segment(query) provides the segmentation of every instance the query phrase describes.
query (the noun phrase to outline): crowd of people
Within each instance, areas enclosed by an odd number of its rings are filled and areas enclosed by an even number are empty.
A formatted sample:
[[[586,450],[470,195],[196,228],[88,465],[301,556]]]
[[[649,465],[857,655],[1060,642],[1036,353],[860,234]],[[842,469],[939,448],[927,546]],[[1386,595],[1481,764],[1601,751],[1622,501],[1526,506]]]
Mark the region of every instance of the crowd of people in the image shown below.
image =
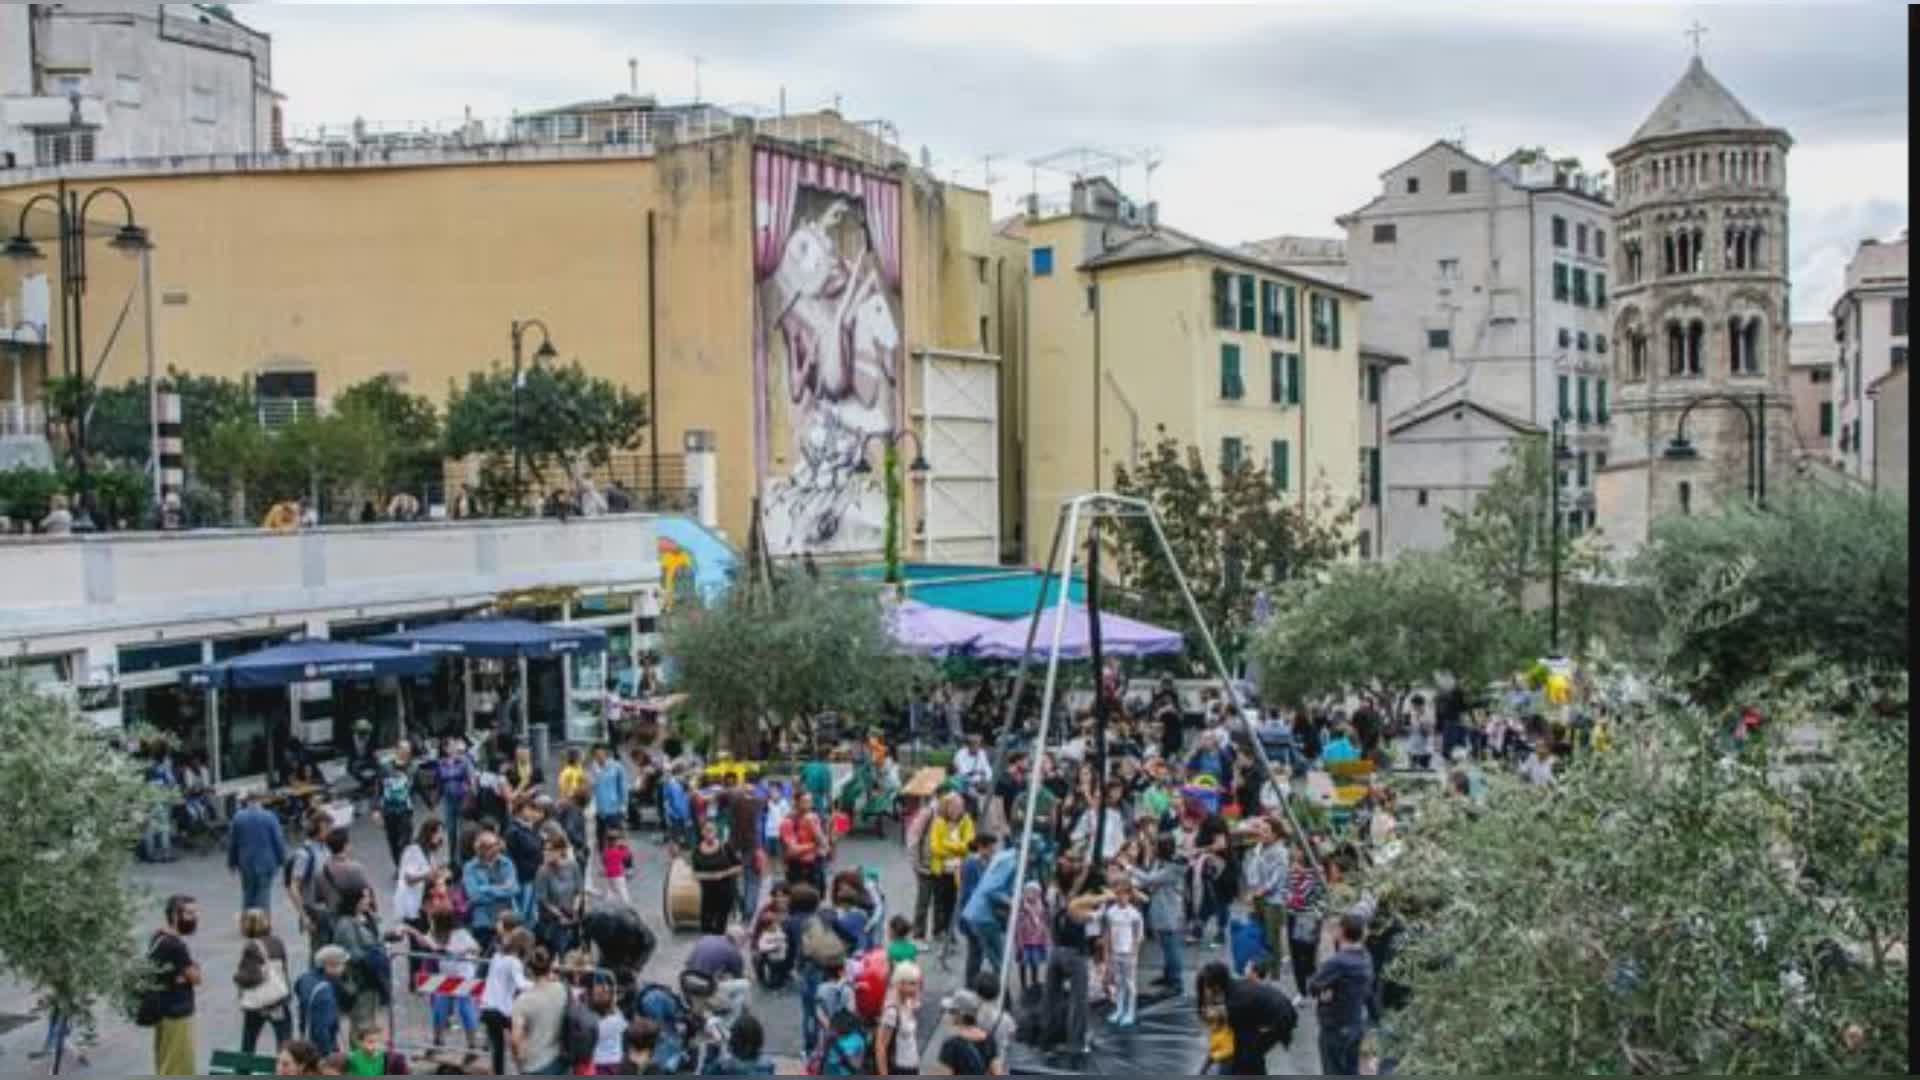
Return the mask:
[[[424,972],[477,990],[432,995],[427,1060],[442,1072],[771,1074],[762,1022],[746,1008],[748,980],[761,985],[763,1009],[784,993],[797,1001],[802,1055],[813,1074],[1003,1073],[1017,1035],[1065,1070],[1085,1068],[1096,1016],[1113,1032],[1138,1026],[1143,1002],[1188,1001],[1210,1033],[1206,1070],[1259,1075],[1270,1050],[1291,1043],[1302,1010],[1315,1009],[1323,1072],[1357,1075],[1366,1038],[1395,1000],[1389,968],[1398,927],[1360,888],[1370,853],[1394,838],[1397,797],[1376,783],[1339,830],[1302,826],[1300,775],[1359,761],[1447,769],[1441,797],[1473,797],[1483,759],[1509,760],[1528,778],[1550,783],[1555,728],[1517,716],[1520,747],[1489,737],[1458,700],[1414,701],[1396,722],[1356,713],[1249,711],[1247,724],[1216,694],[1192,715],[1172,687],[1130,698],[1109,682],[1104,762],[1092,708],[1080,709],[1053,743],[1037,753],[1028,732],[994,740],[968,730],[941,791],[904,824],[917,887],[912,904],[890,913],[873,875],[837,862],[850,797],[820,753],[790,783],[751,784],[742,768],[709,785],[704,762],[680,744],[566,750],[551,783],[509,736],[472,750],[455,738],[424,760],[402,742],[362,788],[388,852],[391,880],[370,871],[326,808],[312,808],[295,844],[262,796],[247,797],[229,827],[229,865],[241,880],[244,949],[232,982],[244,1023],[240,1051],[251,1055],[270,1028],[283,1075],[394,1074],[409,1065],[395,1053],[388,1006]],[[699,937],[676,989],[643,978],[657,941],[632,904],[636,828],[650,812],[697,891]],[[202,981],[190,949],[199,922],[194,899],[176,895],[148,952],[166,976],[150,999],[157,1075],[192,1075],[197,1064],[192,1017]],[[964,948],[962,989],[927,1011],[924,962]],[[855,775],[896,774],[885,739],[857,748]],[[284,938],[270,918],[277,887],[298,918]],[[1031,811],[1033,830],[1023,880],[1019,839]],[[1592,733],[1568,732],[1574,745],[1596,746]]]

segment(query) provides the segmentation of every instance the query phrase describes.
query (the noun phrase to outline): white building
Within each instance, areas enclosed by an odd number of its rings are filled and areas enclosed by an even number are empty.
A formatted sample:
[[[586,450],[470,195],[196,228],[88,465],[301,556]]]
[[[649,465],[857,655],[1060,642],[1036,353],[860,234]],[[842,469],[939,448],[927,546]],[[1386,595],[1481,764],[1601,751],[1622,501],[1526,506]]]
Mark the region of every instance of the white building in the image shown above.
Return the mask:
[[[1850,475],[1878,488],[1883,465],[1875,446],[1882,405],[1873,391],[1886,375],[1906,368],[1908,345],[1908,234],[1903,228],[1896,240],[1864,239],[1846,270],[1846,290],[1832,309],[1833,335],[1839,347],[1832,386],[1836,424],[1833,435],[1833,457]]]
[[[1560,418],[1574,459],[1568,470],[1569,527],[1577,531],[1594,522],[1588,491],[1593,473],[1606,462],[1608,412],[1610,193],[1574,159],[1552,159],[1542,150],[1522,150],[1493,165],[1443,139],[1383,173],[1381,194],[1343,217],[1347,283],[1373,295],[1367,338],[1370,345],[1411,359],[1387,384],[1387,442],[1384,463],[1388,553],[1439,548],[1446,543],[1445,509],[1467,511],[1506,458],[1506,445],[1517,437],[1543,437]],[[1303,260],[1326,256],[1293,238],[1282,238]]]
[[[448,733],[464,729],[463,677],[451,662],[435,678],[223,692],[216,734],[205,692],[182,687],[185,671],[296,638],[356,640],[463,616],[518,593],[534,605],[514,610],[523,619],[605,629],[610,640],[607,654],[535,661],[529,671],[535,717],[567,716],[554,739],[596,737],[607,680],[655,649],[662,574],[658,519],[648,514],[570,519],[478,520],[320,528],[290,533],[230,530],[0,539],[0,670],[15,669],[53,693],[70,693],[102,728],[146,726],[169,733],[189,752],[208,753],[218,783],[257,781],[269,743],[281,747],[290,728],[322,759],[334,757],[356,718],[373,720],[382,747],[396,741],[403,716],[411,729]],[[476,700],[488,700],[494,672],[484,669],[475,685]]]
[[[0,168],[166,156],[266,152],[277,149],[281,124],[278,95],[272,90],[271,39],[236,19],[223,4],[94,3],[0,4]]]

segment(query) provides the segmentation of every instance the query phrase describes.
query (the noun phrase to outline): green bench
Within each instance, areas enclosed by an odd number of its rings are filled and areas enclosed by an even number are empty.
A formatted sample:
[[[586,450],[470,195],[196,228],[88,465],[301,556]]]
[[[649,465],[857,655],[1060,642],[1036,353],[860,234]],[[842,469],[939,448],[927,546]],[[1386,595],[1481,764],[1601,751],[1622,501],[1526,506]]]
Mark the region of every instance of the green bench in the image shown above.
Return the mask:
[[[220,1076],[231,1075],[275,1075],[277,1061],[274,1057],[245,1054],[234,1051],[215,1051],[211,1058],[208,1075]]]

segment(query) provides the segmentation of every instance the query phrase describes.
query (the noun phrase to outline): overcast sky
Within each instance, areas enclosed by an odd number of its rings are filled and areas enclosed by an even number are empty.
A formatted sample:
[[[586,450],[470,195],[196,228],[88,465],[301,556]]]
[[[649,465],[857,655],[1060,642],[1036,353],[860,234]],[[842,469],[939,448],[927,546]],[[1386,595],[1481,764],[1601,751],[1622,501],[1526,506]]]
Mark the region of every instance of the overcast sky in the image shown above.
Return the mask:
[[[638,59],[640,88],[670,102],[693,98],[697,63],[703,101],[773,108],[784,88],[790,111],[841,101],[848,119],[890,119],[914,154],[925,145],[942,175],[979,186],[990,154],[999,213],[1036,185],[1029,159],[1078,146],[1163,157],[1150,182],[1164,221],[1224,243],[1284,233],[1338,235],[1333,219],[1377,194],[1379,173],[1441,137],[1464,138],[1469,151],[1494,159],[1520,145],[1542,145],[1601,169],[1682,73],[1693,46],[1684,31],[1697,19],[1709,29],[1701,46],[1709,67],[1753,112],[1796,138],[1789,164],[1795,318],[1821,318],[1838,292],[1846,261],[1861,237],[1892,235],[1907,224],[1907,15],[1902,5],[1463,5],[1373,4],[1240,6],[929,6],[245,5],[241,16],[274,35],[275,78],[293,128],[363,118],[383,126],[452,125],[468,108],[484,119],[627,90],[629,57]],[[1145,195],[1146,173],[1133,166],[1121,178],[1131,193]],[[1039,191],[1065,190],[1067,177],[1041,173]]]

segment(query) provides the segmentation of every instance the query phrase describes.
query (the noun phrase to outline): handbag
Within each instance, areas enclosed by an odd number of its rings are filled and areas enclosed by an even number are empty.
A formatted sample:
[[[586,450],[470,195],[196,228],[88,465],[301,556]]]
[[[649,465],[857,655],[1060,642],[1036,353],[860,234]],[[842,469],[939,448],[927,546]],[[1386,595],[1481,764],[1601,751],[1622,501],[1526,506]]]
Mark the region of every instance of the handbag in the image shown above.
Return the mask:
[[[243,1011],[256,1012],[272,1009],[284,1004],[292,994],[287,984],[283,966],[274,962],[256,940],[250,944],[249,948],[258,952],[262,962],[263,979],[260,983],[252,987],[242,989],[239,996],[239,1004]]]

